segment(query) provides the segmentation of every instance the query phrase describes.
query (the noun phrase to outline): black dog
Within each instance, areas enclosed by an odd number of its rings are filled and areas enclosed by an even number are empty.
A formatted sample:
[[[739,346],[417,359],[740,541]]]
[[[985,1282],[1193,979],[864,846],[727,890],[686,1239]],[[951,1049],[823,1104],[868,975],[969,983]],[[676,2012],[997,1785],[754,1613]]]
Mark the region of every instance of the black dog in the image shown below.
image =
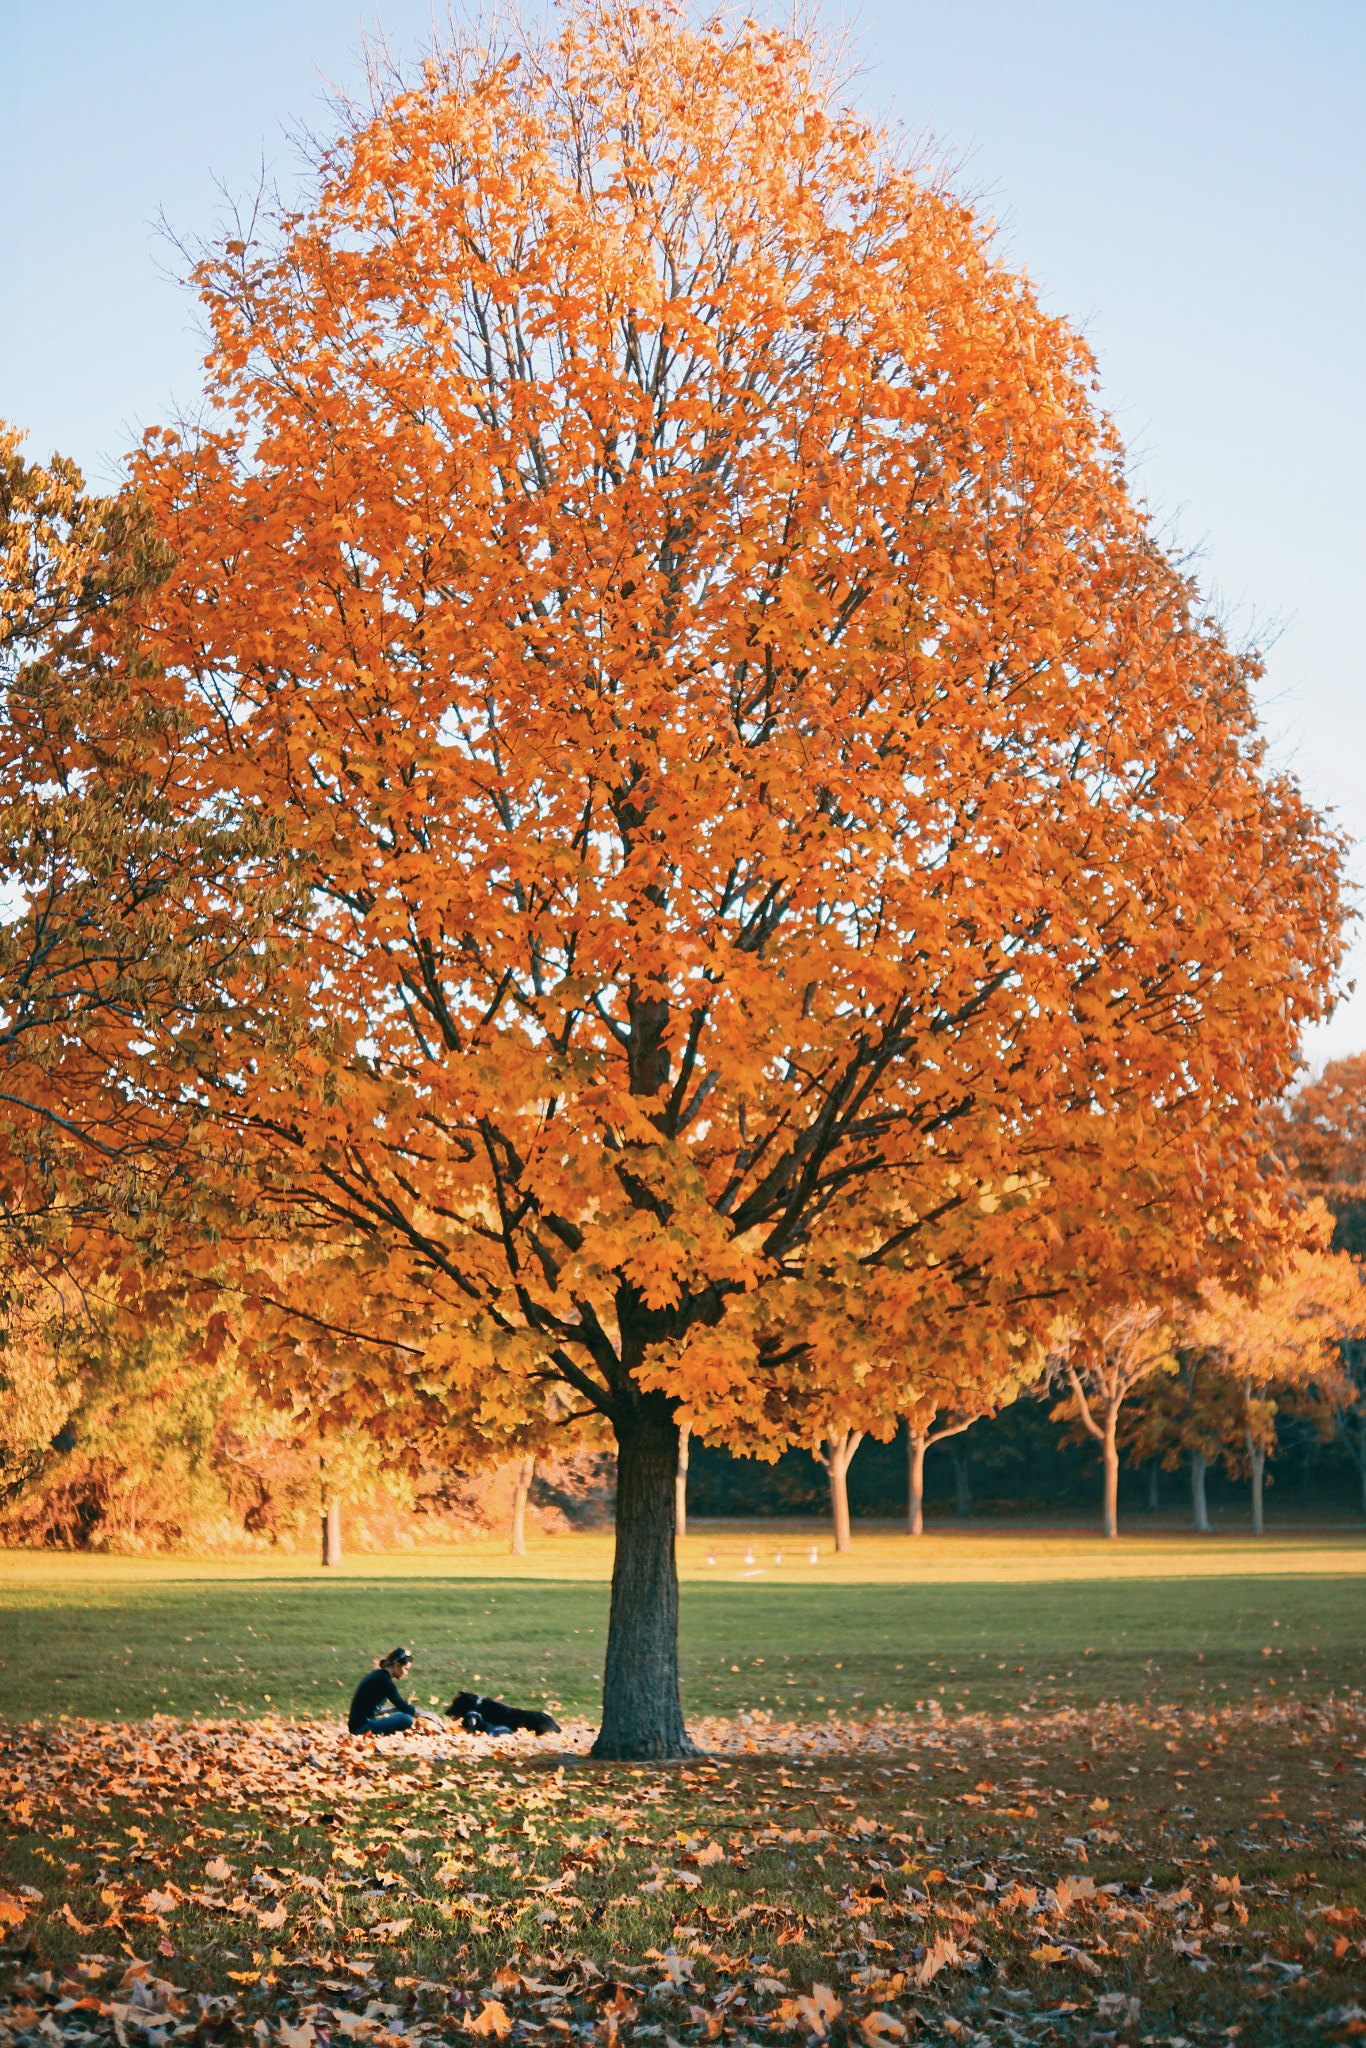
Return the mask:
[[[446,1712],[448,1717],[458,1719],[467,1732],[499,1736],[525,1729],[537,1735],[561,1732],[559,1723],[549,1714],[541,1711],[520,1709],[495,1699],[463,1691],[456,1695]]]

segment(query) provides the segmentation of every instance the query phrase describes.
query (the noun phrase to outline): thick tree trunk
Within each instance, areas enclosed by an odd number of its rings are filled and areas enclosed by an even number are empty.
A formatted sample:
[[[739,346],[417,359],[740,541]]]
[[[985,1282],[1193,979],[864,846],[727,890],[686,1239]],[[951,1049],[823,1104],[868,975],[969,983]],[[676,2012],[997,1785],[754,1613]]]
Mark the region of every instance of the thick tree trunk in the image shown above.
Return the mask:
[[[1107,1415],[1102,1445],[1103,1475],[1103,1533],[1108,1538],[1118,1538],[1117,1502],[1119,1460],[1115,1437],[1116,1416],[1113,1410]]]
[[[1192,1451],[1190,1455],[1190,1466],[1193,1524],[1196,1532],[1209,1533],[1210,1527],[1206,1499],[1206,1475],[1208,1462],[1204,1452]]]
[[[908,1501],[908,1533],[913,1536],[923,1535],[923,1482],[926,1434],[909,1431],[908,1436],[909,1496]]]
[[[511,1554],[525,1557],[525,1511],[530,1487],[534,1475],[535,1461],[534,1456],[529,1455],[522,1458],[514,1491],[511,1537]]]
[[[685,1731],[681,1705],[677,1647],[678,1591],[675,1554],[675,1510],[679,1433],[664,1395],[650,1392],[619,1408],[613,1420],[619,1445],[614,1561],[601,1728],[591,1754],[602,1759],[650,1760],[697,1754]]]
[[[687,1535],[687,1483],[691,1424],[686,1422],[679,1427],[679,1444],[675,1486],[675,1515],[676,1535],[681,1538]]]
[[[969,1469],[970,1453],[955,1445],[950,1454],[954,1465],[956,1489],[955,1512],[959,1518],[971,1518],[972,1508],[969,1484]]]
[[[1264,1483],[1265,1449],[1252,1443],[1249,1432],[1248,1446],[1251,1478],[1252,1520],[1253,1533],[1259,1536],[1264,1535],[1264,1503],[1263,1499]]]
[[[1366,1515],[1366,1406],[1363,1406],[1357,1418],[1357,1463],[1360,1477],[1362,1513]]]
[[[342,1564],[342,1541],[340,1503],[334,1498],[327,1505],[321,1516],[321,1562],[324,1567],[336,1567]]]
[[[1150,1460],[1149,1471],[1149,1489],[1148,1508],[1150,1513],[1157,1513],[1160,1509],[1159,1479],[1160,1461],[1156,1456]]]

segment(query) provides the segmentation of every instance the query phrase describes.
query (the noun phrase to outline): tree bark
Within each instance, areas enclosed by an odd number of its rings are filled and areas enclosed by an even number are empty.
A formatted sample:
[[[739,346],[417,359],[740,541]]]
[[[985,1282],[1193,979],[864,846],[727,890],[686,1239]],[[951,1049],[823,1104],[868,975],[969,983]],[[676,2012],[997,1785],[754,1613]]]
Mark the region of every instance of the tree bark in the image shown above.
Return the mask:
[[[1210,1527],[1206,1499],[1206,1476],[1208,1461],[1204,1453],[1199,1451],[1192,1451],[1190,1455],[1190,1465],[1193,1523],[1196,1532],[1209,1533]]]
[[[1119,1459],[1116,1441],[1117,1410],[1113,1404],[1107,1410],[1102,1446],[1103,1474],[1103,1532],[1106,1538],[1118,1538],[1117,1501]]]
[[[612,1415],[619,1450],[613,1581],[605,1665],[602,1725],[591,1754],[600,1759],[652,1760],[698,1754],[686,1735],[681,1706],[677,1647],[678,1587],[675,1553],[675,1508],[680,1434],[665,1395],[655,1392],[622,1400]]]
[[[972,1508],[969,1484],[969,1471],[970,1453],[955,1446],[950,1454],[954,1465],[956,1489],[955,1512],[958,1518],[971,1518]]]
[[[321,1562],[324,1567],[339,1567],[342,1562],[342,1541],[340,1503],[334,1498],[326,1506],[321,1516]]]
[[[687,1485],[691,1424],[686,1422],[679,1426],[679,1444],[675,1486],[675,1517],[676,1533],[679,1538],[687,1537]]]
[[[909,1495],[908,1500],[908,1533],[913,1536],[923,1535],[923,1484],[924,1462],[927,1440],[926,1434],[908,1430]]]
[[[826,1448],[822,1454],[822,1461],[829,1476],[836,1552],[848,1553],[851,1547],[847,1484],[847,1472],[853,1456],[863,1439],[863,1432],[845,1430],[840,1435],[826,1439]]]
[[[1265,1450],[1262,1446],[1254,1445],[1249,1431],[1248,1446],[1251,1480],[1252,1514],[1253,1533],[1260,1537],[1264,1534],[1264,1480]]]
[[[534,1475],[535,1459],[533,1455],[527,1455],[521,1461],[514,1491],[511,1537],[511,1554],[521,1557],[525,1555],[525,1512],[529,1490]]]

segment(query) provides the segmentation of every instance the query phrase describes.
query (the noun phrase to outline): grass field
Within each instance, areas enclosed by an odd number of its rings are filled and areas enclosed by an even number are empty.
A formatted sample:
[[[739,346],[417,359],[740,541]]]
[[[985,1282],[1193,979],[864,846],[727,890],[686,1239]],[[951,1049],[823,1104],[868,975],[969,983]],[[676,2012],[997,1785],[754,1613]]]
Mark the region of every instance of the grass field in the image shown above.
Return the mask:
[[[553,2048],[905,2048],[1225,2042],[1228,2048],[1348,2041],[1366,2029],[1366,1706],[1361,1693],[1366,1543],[1355,1536],[1103,1542],[1080,1535],[867,1535],[836,1560],[823,1530],[724,1527],[691,1535],[681,1554],[686,1707],[711,1753],[686,1766],[596,1766],[570,1717],[594,1715],[607,1608],[608,1540],[569,1538],[512,1561],[494,1543],[435,1554],[352,1559],[339,1575],[291,1564],[0,1556],[0,1935],[0,2036],[27,2048],[230,2048],[447,2048],[486,2039]],[[566,1737],[495,1748],[448,1735],[355,1742],[327,1728],[372,1654],[403,1638],[418,1646],[417,1697],[447,1696],[460,1682],[562,1707]]]
[[[901,1713],[926,1700],[992,1712],[1023,1703],[1249,1695],[1287,1685],[1325,1690],[1355,1683],[1366,1633],[1366,1537],[1128,1541],[1116,1546],[1091,1537],[861,1536],[849,1556],[836,1557],[823,1530],[727,1527],[690,1536],[683,1548],[681,1656],[687,1710],[727,1714],[760,1707],[821,1718],[879,1707]],[[402,1639],[417,1651],[414,1687],[424,1701],[472,1688],[591,1715],[598,1703],[611,1557],[609,1537],[581,1536],[533,1545],[525,1561],[488,1542],[434,1554],[352,1559],[339,1573],[293,1562],[212,1564],[0,1553],[0,1720],[67,1715],[134,1720],[150,1713],[336,1715],[372,1657]]]

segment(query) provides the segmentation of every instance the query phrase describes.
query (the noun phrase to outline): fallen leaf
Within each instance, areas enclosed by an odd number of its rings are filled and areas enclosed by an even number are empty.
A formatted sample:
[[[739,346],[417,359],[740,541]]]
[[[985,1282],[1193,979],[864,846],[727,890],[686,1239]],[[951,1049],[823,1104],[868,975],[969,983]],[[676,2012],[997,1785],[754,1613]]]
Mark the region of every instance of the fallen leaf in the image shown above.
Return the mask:
[[[483,2036],[493,2036],[502,2041],[512,2030],[512,2021],[503,2005],[497,2001],[486,2001],[477,2019],[467,2018],[465,2022],[466,2031]]]
[[[257,1925],[263,1930],[274,1931],[284,1927],[288,1917],[286,1907],[282,1904],[268,1911],[257,1911],[256,1916]]]
[[[904,2040],[907,2034],[906,2025],[885,2011],[877,2010],[866,2016],[860,2023],[860,2029],[866,2042],[870,2044],[870,2048],[882,2048],[882,2044],[892,2040]]]
[[[353,2014],[342,2009],[334,2009],[334,2016],[337,2027],[341,2033],[350,2039],[365,2039],[377,2031],[377,2022],[369,2017]]]
[[[809,1996],[801,1996],[783,2001],[774,2017],[778,2024],[789,2028],[801,2024],[811,2033],[822,2037],[829,2032],[830,2023],[842,2010],[842,2003],[830,1987],[821,1983],[815,1983]]]
[[[205,1865],[205,1876],[215,1882],[229,1882],[234,1875],[232,1867],[222,1856],[209,1860]]]
[[[925,1988],[946,1967],[961,1967],[963,1958],[955,1940],[951,1936],[939,1935],[917,1967],[915,1980],[918,1987]]]
[[[278,2024],[278,2038],[282,2048],[311,2048],[317,2037],[312,2023],[306,2019],[298,2026],[293,2026],[282,2019]]]
[[[714,1839],[705,1847],[697,1852],[696,1859],[698,1866],[703,1868],[722,1863],[726,1860],[724,1852],[718,1843]]]
[[[0,1891],[0,1928],[19,1925],[27,1916],[27,1906],[8,1892]]]

